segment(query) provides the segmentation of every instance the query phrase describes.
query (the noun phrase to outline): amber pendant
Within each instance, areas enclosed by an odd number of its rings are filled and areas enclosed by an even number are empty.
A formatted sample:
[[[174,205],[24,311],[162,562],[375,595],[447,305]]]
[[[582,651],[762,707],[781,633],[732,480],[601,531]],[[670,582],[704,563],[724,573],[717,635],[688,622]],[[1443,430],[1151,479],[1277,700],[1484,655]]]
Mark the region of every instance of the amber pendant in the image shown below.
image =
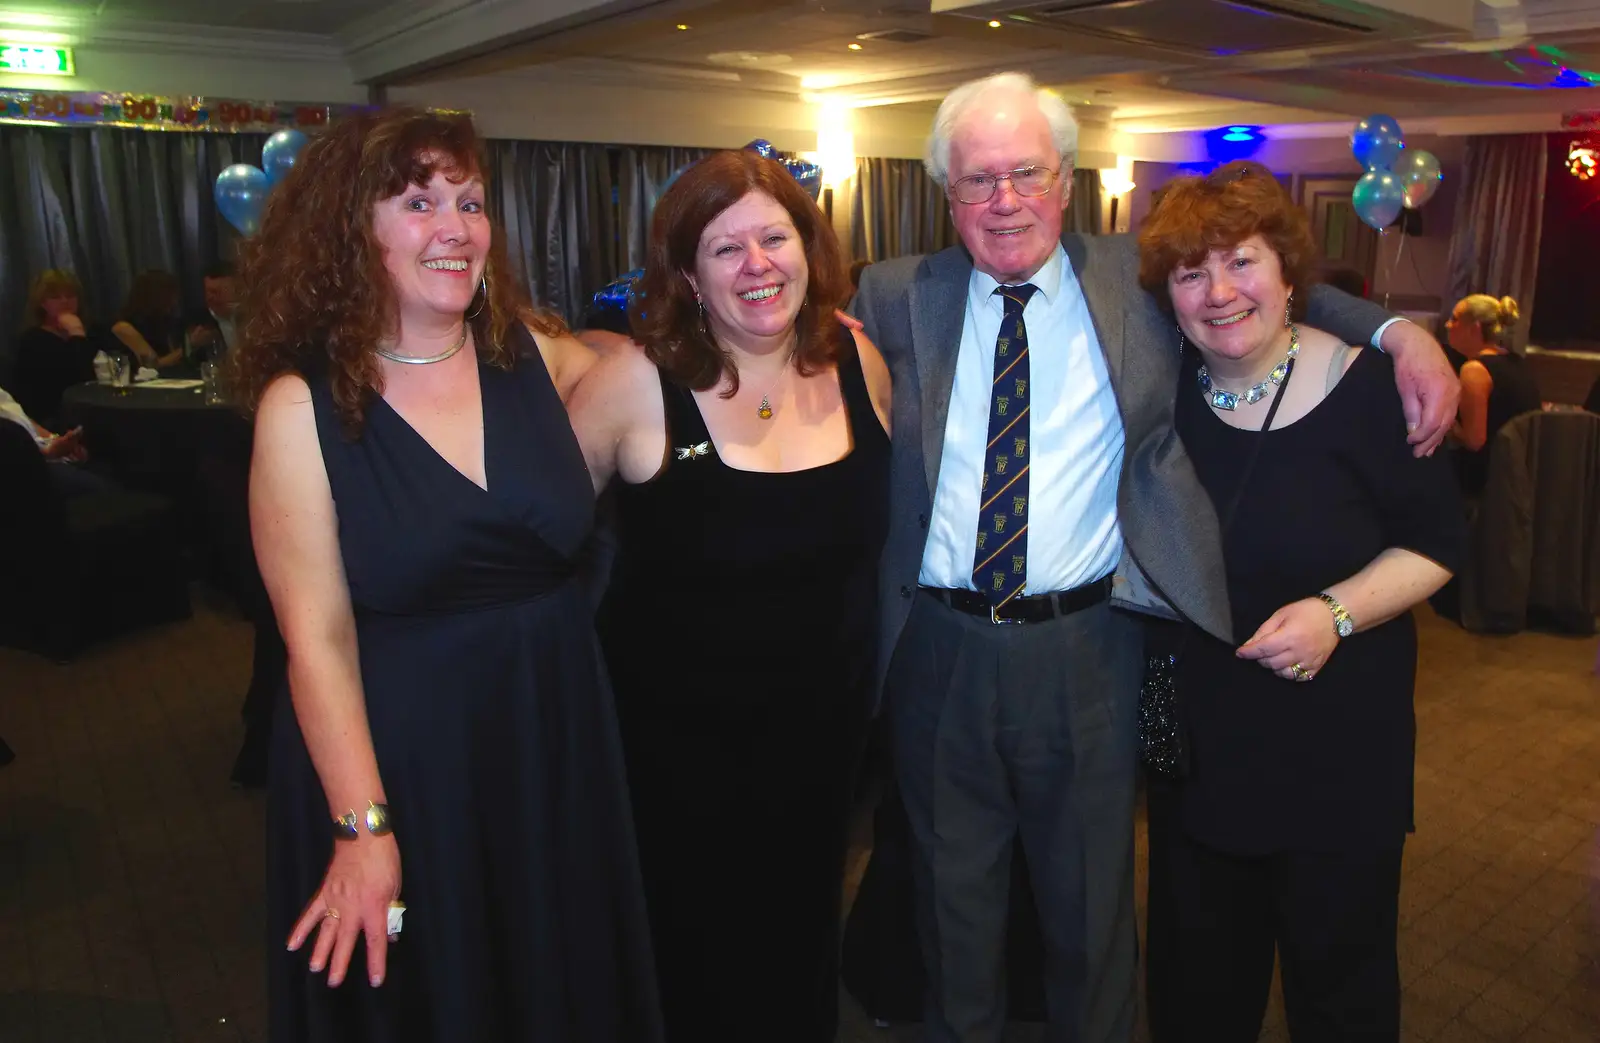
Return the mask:
[[[758,416],[764,420],[770,419],[773,415],[773,410],[767,396],[764,396],[758,408]]]

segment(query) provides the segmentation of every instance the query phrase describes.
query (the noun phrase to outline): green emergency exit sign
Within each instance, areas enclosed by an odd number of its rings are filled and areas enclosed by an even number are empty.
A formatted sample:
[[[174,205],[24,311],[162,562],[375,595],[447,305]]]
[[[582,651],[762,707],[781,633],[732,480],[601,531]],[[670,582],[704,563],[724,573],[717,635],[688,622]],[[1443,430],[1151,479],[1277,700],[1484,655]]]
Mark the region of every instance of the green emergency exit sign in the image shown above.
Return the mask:
[[[74,76],[73,54],[70,48],[17,43],[0,40],[0,71],[33,75],[49,75]]]

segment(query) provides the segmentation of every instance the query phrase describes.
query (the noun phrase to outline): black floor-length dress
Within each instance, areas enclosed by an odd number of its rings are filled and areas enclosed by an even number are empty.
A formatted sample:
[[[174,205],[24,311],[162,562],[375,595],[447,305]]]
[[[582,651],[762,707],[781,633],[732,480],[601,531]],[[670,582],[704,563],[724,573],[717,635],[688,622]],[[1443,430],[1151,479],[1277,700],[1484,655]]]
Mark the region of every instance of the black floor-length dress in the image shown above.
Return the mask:
[[[328,808],[286,694],[276,713],[269,815],[270,1038],[276,1043],[492,1040],[525,1043],[634,1043],[659,1040],[659,1013],[616,722],[584,584],[594,507],[592,487],[561,403],[530,337],[520,333],[523,357],[511,372],[480,365],[487,491],[460,474],[383,400],[371,398],[360,438],[344,438],[324,379],[311,381],[319,437],[337,510],[344,567],[354,606],[367,713],[402,858],[405,931],[389,950],[390,978],[379,990],[365,984],[365,951],[358,946],[345,983],[333,990],[306,968],[312,944],[293,954],[282,949],[294,921],[322,881],[332,847]]]
[[[601,616],[601,631],[616,688],[670,1043],[831,1043],[837,1018],[840,897],[849,804],[870,708],[876,636],[876,568],[887,525],[888,440],[870,402],[852,338],[842,333],[838,373],[854,442],[847,456],[823,466],[791,473],[744,472],[723,463],[689,390],[662,382],[669,437],[668,462],[651,482],[619,489],[617,571]]]

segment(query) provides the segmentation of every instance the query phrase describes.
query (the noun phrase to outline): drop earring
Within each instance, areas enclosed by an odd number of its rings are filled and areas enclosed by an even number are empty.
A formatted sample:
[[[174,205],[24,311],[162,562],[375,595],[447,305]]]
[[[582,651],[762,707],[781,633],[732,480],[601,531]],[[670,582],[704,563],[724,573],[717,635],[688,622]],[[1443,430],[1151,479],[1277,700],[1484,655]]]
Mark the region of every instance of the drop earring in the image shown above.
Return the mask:
[[[1283,323],[1285,328],[1291,327],[1291,318],[1293,303],[1293,291],[1291,288],[1286,300]]]

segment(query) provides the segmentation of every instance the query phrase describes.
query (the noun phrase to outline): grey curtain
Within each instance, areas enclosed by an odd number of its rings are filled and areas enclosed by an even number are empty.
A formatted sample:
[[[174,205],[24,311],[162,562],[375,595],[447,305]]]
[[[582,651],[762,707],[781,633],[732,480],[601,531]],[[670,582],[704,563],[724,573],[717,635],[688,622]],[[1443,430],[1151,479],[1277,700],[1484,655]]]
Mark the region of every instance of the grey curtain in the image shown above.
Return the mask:
[[[1075,168],[1073,172],[1073,186],[1069,206],[1064,217],[1064,231],[1089,235],[1100,235],[1102,231],[1102,203],[1099,170]]]
[[[949,207],[942,189],[928,177],[921,161],[899,158],[858,157],[854,176],[849,185],[850,252],[855,258],[874,261],[938,251],[959,241],[949,213]]]
[[[1519,351],[1525,346],[1533,309],[1538,269],[1547,167],[1547,141],[1543,134],[1468,137],[1450,248],[1450,287],[1443,306],[1450,310],[1461,297],[1474,293],[1515,297],[1520,306],[1521,317],[1512,346]]]
[[[198,308],[202,302],[201,274],[216,259],[232,256],[237,235],[216,210],[211,193],[217,175],[232,162],[258,164],[265,135],[230,135],[91,128],[0,126],[0,312],[7,326],[6,340],[19,324],[29,282],[38,272],[50,268],[72,269],[84,285],[83,309],[89,322],[106,322],[115,316],[135,273],[157,268],[174,273],[184,288],[186,308]]]
[[[644,264],[651,211],[671,176],[710,150],[580,143],[492,140],[488,144],[496,217],[504,227],[510,259],[527,279],[534,300],[577,322],[594,292],[624,273]]]

